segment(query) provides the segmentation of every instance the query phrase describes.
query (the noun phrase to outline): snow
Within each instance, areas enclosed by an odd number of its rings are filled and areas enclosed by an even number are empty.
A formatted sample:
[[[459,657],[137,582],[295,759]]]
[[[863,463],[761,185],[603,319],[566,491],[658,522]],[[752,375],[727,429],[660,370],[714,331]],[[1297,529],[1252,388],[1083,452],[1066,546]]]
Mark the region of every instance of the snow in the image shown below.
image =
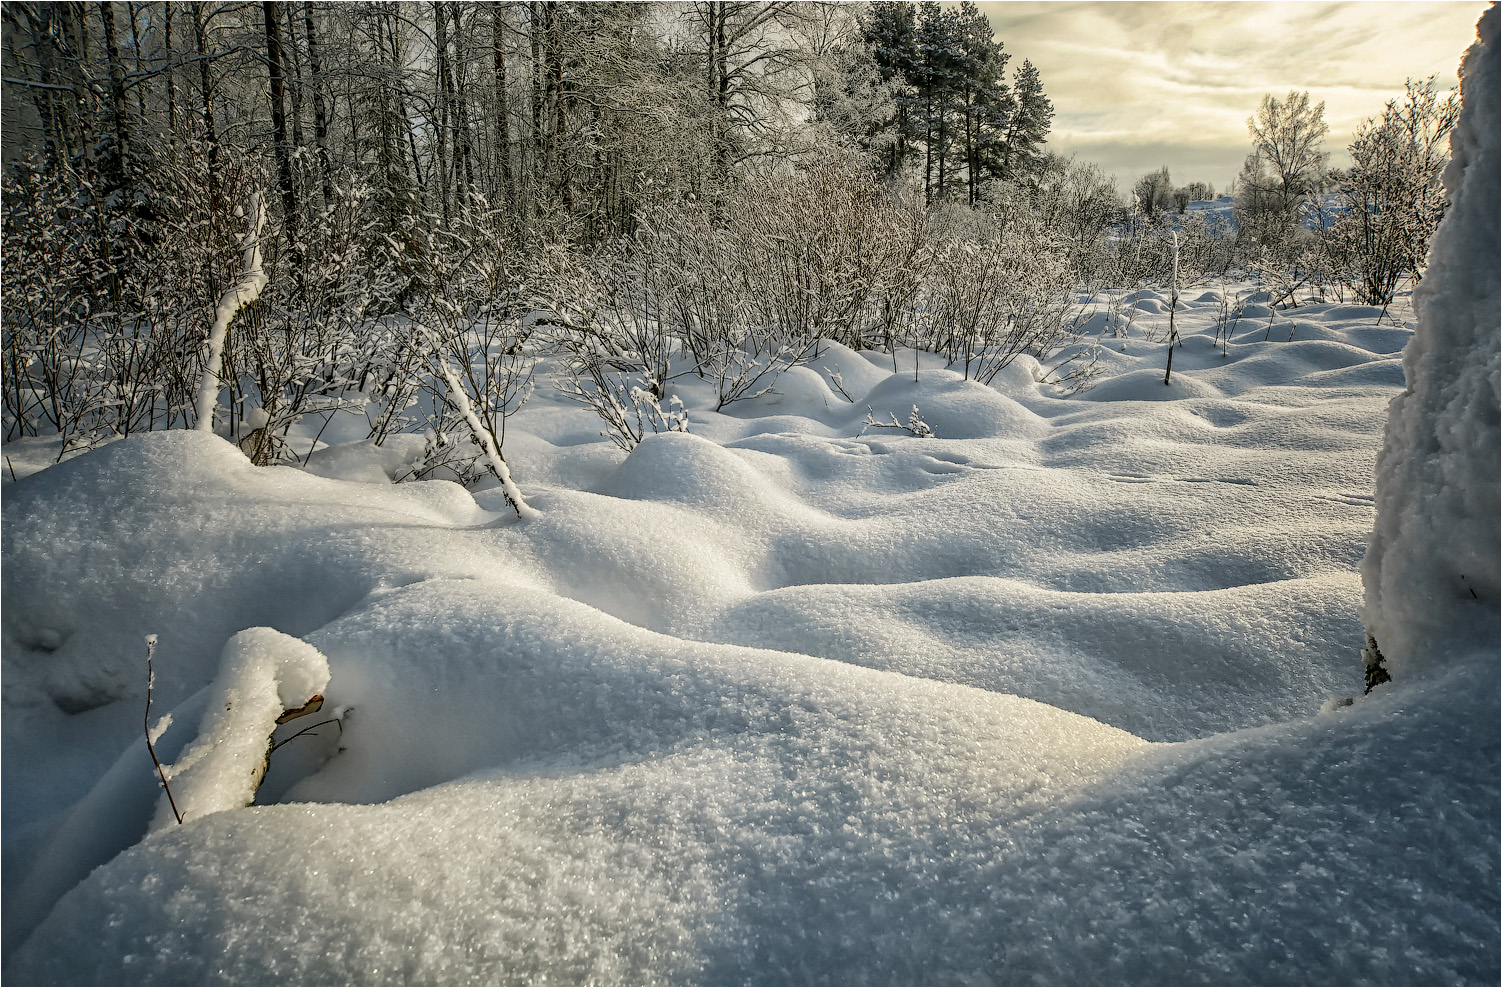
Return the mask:
[[[1249,284],[1186,287],[1173,318],[1183,340],[1165,387],[1167,306],[1142,292],[1131,329],[1103,328],[1091,388],[1023,356],[983,386],[931,353],[862,354],[830,343],[767,394],[716,410],[714,382],[674,378],[691,426],[618,451],[590,413],[543,389],[506,424],[505,463],[535,514],[519,520],[501,489],[393,480],[421,449],[421,436],[318,448],[304,468],[253,466],[233,444],[196,430],[132,436],[52,466],[33,443],[3,498],[4,978],[11,983],[1497,983],[1499,803],[1496,505],[1496,166],[1478,152],[1462,175],[1491,174],[1491,228],[1461,207],[1411,311],[1325,304],[1267,311],[1217,340],[1221,294],[1249,296]],[[158,635],[151,722],[186,823],[167,817],[144,735],[144,636]],[[1403,676],[1363,696],[1364,613]],[[1477,598],[1435,598],[1434,552],[1476,570]],[[1458,348],[1491,333],[1491,376]],[[1490,236],[1490,261],[1467,255],[1455,238]],[[322,711],[276,726],[318,692]],[[1408,535],[1431,516],[1457,533]]]
[[[1418,327],[1403,357],[1407,388],[1392,404],[1377,473],[1377,524],[1362,569],[1366,592],[1363,616],[1393,675],[1413,674],[1445,656],[1444,642],[1496,647],[1499,586],[1499,468],[1499,342],[1502,338],[1502,302],[1499,298],[1499,254],[1498,59],[1498,9],[1492,6],[1478,25],[1479,41],[1468,51],[1462,66],[1462,114],[1450,140],[1452,157],[1443,179],[1452,206],[1432,239],[1428,273],[1413,294]]]
[[[1374,521],[1371,475],[1408,330],[1363,308],[1319,305],[1281,312],[1301,336],[1246,332],[1216,344],[1217,298],[1201,296],[1175,314],[1184,337],[1171,386],[1162,385],[1166,316],[1143,315],[1128,338],[1105,338],[1098,386],[1075,394],[1023,357],[985,388],[928,355],[866,356],[833,346],[769,395],[713,412],[710,392],[679,380],[694,431],[650,436],[627,456],[567,405],[539,396],[507,424],[507,461],[538,515],[519,523],[498,489],[472,493],[445,481],[390,484],[409,448],[330,447],[298,468],[256,468],[223,439],[189,431],[131,437],[8,484],[4,502],[6,979],[110,983],[923,982],[1483,982],[1497,979],[1497,665],[1494,647],[1453,651],[1439,674],[1361,697],[1360,559]],[[158,633],[156,711],[174,718],[157,743],[189,821],[166,821],[141,729],[143,635]],[[243,806],[278,713],[324,692],[324,712],[282,725],[254,806]],[[918,409],[937,437],[864,426]]]

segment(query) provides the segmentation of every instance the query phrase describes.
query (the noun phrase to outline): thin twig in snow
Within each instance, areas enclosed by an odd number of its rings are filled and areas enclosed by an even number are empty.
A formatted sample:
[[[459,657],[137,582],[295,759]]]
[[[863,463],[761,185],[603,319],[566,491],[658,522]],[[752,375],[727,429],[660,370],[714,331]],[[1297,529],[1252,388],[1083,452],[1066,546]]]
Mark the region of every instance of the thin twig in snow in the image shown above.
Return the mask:
[[[147,747],[168,798],[173,812],[179,824],[183,823],[183,817],[176,804],[164,769],[158,758],[154,748],[153,730],[150,721],[154,680],[153,656],[157,643],[157,636],[152,634],[145,637],[147,649],[148,679],[144,726]]]

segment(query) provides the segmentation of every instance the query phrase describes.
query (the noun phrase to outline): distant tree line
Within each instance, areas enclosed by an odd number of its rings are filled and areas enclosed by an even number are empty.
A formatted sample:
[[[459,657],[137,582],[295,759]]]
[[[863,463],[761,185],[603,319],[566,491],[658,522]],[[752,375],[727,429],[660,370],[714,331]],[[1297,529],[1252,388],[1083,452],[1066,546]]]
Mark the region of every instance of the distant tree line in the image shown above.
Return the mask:
[[[8,161],[29,150],[53,167],[68,167],[102,196],[122,195],[147,215],[158,195],[151,177],[163,161],[202,156],[217,200],[222,172],[254,157],[271,171],[289,251],[299,253],[299,234],[352,175],[369,185],[390,232],[424,209],[450,223],[480,197],[526,224],[546,212],[593,241],[628,231],[639,206],[673,196],[710,194],[759,160],[793,160],[838,138],[883,150],[888,174],[919,160],[929,200],[960,198],[973,204],[986,178],[1016,178],[1036,170],[1053,111],[1030,62],[1007,79],[1008,55],[973,2],[949,11],[934,3],[843,4],[771,2],[619,3],[17,3],[4,6]]]

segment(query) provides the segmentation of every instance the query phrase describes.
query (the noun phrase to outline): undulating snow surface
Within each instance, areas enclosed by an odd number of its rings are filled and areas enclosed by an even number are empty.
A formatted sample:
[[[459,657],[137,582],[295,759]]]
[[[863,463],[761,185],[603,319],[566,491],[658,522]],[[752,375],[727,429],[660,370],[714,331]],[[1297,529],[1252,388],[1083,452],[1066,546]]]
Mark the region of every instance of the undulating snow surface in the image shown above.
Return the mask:
[[[471,494],[452,482],[386,483],[403,453],[351,444],[321,450],[306,470],[254,467],[224,440],[191,431],[132,437],[6,485],[3,509],[5,980],[14,983],[821,983],[1495,983],[1498,978],[1498,665],[1495,636],[1451,641],[1447,655],[1362,698],[1360,563],[1374,522],[1372,475],[1409,330],[1371,307],[1325,304],[1275,312],[1251,304],[1222,353],[1215,291],[1185,293],[1172,384],[1163,385],[1166,295],[1141,291],[1130,333],[1104,336],[1096,386],[1073,394],[1024,357],[986,387],[914,354],[860,354],[831,345],[766,396],[714,413],[710,391],[680,377],[691,433],[651,436],[628,456],[601,438],[593,414],[540,392],[507,426],[504,454],[536,517],[520,521],[497,489]],[[332,719],[275,750],[255,804],[148,829],[163,797],[143,737],[146,634],[158,634],[153,716],[175,714],[156,746],[163,763],[189,765],[220,737],[236,744],[233,773],[260,769],[254,734],[273,711],[324,693],[323,711],[278,728],[277,740]],[[219,715],[230,692],[257,699],[257,729]],[[907,421],[915,404],[934,437],[865,426],[866,419]],[[234,807],[234,778],[197,805]]]

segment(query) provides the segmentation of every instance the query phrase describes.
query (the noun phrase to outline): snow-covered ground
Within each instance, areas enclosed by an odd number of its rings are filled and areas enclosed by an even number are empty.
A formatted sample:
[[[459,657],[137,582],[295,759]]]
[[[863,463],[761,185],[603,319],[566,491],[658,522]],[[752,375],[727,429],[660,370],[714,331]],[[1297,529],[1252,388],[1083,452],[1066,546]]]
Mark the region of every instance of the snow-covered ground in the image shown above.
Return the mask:
[[[925,356],[862,354],[830,345],[765,396],[714,414],[709,390],[677,380],[692,431],[650,437],[627,456],[601,437],[595,416],[543,389],[508,423],[503,452],[538,517],[518,521],[495,489],[473,493],[446,481],[388,484],[406,447],[332,446],[302,469],[252,467],[230,443],[200,432],[160,433],[124,440],[28,476],[24,448],[6,448],[22,479],[4,487],[4,926],[7,982],[342,983],[1496,983],[1498,979],[1498,669],[1494,602],[1447,602],[1489,630],[1363,698],[1360,561],[1374,525],[1373,476],[1390,400],[1402,390],[1407,311],[1327,304],[1273,312],[1252,301],[1222,347],[1214,290],[1188,292],[1175,320],[1185,338],[1164,386],[1167,295],[1137,292],[1130,329],[1103,335],[1094,387],[1072,393],[1024,357],[985,387]],[[167,811],[143,736],[147,634],[157,634],[152,719],[173,712],[156,754],[177,766],[184,825]],[[320,691],[323,710],[279,728],[277,738],[337,718],[275,750],[255,806],[234,809],[276,713]],[[864,423],[909,419],[915,405],[932,438]]]

